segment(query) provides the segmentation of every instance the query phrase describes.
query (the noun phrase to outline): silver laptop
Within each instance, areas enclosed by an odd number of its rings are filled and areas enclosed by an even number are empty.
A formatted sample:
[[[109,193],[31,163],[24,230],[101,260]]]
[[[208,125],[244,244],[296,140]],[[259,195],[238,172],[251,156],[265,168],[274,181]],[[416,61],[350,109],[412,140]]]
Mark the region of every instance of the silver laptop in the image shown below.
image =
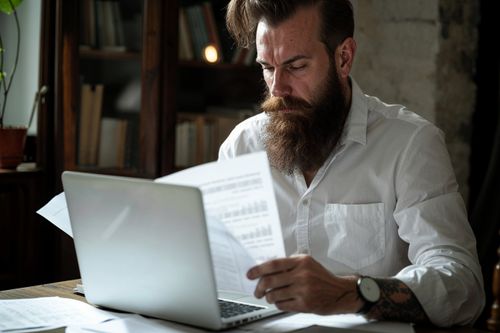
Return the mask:
[[[69,212],[79,268],[87,300],[96,305],[217,330],[248,323],[280,312],[277,308],[251,296],[228,292],[218,293],[213,267],[201,193],[199,189],[192,187],[154,183],[150,180],[72,172],[63,172],[62,179]]]

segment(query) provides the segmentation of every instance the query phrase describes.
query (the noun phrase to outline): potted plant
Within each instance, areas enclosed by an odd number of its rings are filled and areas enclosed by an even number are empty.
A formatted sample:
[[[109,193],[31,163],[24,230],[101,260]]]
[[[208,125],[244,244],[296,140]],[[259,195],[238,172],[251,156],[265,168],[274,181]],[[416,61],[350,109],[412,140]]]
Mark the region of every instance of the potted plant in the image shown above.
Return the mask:
[[[5,62],[5,51],[0,30],[0,119],[0,168],[15,168],[18,164],[22,162],[24,150],[24,145],[27,129],[26,127],[8,127],[4,125],[4,117],[6,113],[8,95],[12,84],[17,67],[20,50],[20,27],[19,20],[17,15],[16,8],[23,0],[0,0],[0,10],[3,14],[12,15],[14,18],[16,26],[17,37],[14,63],[11,70],[8,74]]]

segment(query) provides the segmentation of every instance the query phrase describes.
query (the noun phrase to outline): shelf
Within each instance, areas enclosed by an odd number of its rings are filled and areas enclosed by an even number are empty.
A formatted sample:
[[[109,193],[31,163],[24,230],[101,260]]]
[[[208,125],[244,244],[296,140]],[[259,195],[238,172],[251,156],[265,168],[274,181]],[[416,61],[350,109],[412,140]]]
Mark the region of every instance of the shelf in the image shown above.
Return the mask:
[[[136,51],[116,51],[96,49],[80,49],[79,54],[84,59],[107,60],[141,60],[141,53]]]
[[[185,68],[205,69],[224,70],[231,70],[231,69],[240,71],[243,70],[254,71],[258,69],[258,66],[254,65],[247,65],[227,63],[216,63],[212,64],[199,61],[180,61],[179,63],[180,67]]]
[[[137,173],[138,171],[137,169],[131,168],[123,168],[105,167],[91,166],[87,167],[81,166],[77,166],[75,170],[74,171],[82,172],[95,173],[107,175],[111,175],[127,177],[138,177]]]

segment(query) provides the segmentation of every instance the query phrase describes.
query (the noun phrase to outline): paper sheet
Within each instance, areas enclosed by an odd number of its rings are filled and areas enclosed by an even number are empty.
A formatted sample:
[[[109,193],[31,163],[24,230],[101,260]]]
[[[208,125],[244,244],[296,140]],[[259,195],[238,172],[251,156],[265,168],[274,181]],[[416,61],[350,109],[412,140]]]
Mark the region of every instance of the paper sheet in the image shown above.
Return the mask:
[[[228,333],[272,333],[297,331],[299,333],[340,332],[338,333],[363,332],[404,333],[414,333],[412,326],[408,323],[368,321],[364,317],[357,315],[343,315],[321,316],[306,314],[286,314],[277,317],[273,317],[247,325],[224,331]],[[110,321],[104,323],[80,326],[77,325],[66,328],[66,333],[86,333],[90,332],[113,333],[141,332],[160,333],[179,333],[183,332],[190,333],[195,333],[208,332],[205,330],[201,329],[161,320],[152,319],[148,319],[138,315],[131,315],[121,319]]]
[[[28,332],[34,329],[47,329],[68,326],[66,332],[72,333],[95,332],[112,333],[141,332],[160,333],[183,332],[192,333],[205,332],[205,330],[175,323],[156,319],[149,319],[136,314],[116,313],[100,310],[83,302],[71,299],[58,297],[43,297],[42,298],[11,300],[0,300],[0,331]],[[414,333],[412,326],[407,323],[369,321],[358,315],[343,315],[321,316],[309,314],[284,314],[225,331],[229,333],[262,333],[285,332],[302,329],[300,332],[320,332],[317,326],[326,327],[346,328],[364,332]]]
[[[122,319],[109,321],[104,323],[88,325],[81,325],[83,326],[74,325],[67,327],[65,331],[67,333],[87,333],[91,332],[110,333],[135,333],[139,332],[156,333],[198,333],[207,332],[204,330],[195,328],[157,319],[148,319],[138,315],[130,315]]]
[[[208,230],[210,241],[210,247],[216,280],[218,290],[237,291],[252,295],[257,284],[257,280],[252,281],[246,278],[246,272],[257,263],[243,246],[224,225],[224,224],[214,219],[208,218]]]
[[[311,314],[300,313],[284,317],[278,320],[272,320],[263,324],[257,322],[248,326],[258,328],[254,332],[279,332],[290,331],[290,328],[295,327],[294,329],[311,327],[316,326],[354,329],[365,332],[409,333],[414,333],[413,327],[408,323],[371,321],[360,315],[352,314],[337,315],[323,316]]]
[[[206,164],[188,169],[156,180],[157,182],[196,186],[202,190],[206,215],[210,219],[222,222],[226,227],[243,245],[254,259],[259,263],[285,255],[280,223],[267,156],[264,152],[240,156],[234,159]]]
[[[40,298],[5,300],[0,300],[0,332],[12,330],[25,330],[39,328],[54,328],[71,325],[96,324],[111,319],[116,319],[117,317],[110,313],[96,308],[83,302],[67,298],[57,297],[42,297]]]
[[[203,196],[205,212],[208,221],[210,242],[218,289],[223,290],[229,290],[252,294],[255,288],[256,281],[251,281],[246,278],[246,273],[253,265],[272,259],[286,256],[285,252],[278,212],[267,155],[262,152],[242,156],[227,161],[210,163],[184,170],[171,175],[156,179],[155,182],[183,185],[195,186],[201,189]]]
[[[53,198],[47,204],[37,211],[37,213],[45,218],[71,237],[73,237],[70,220],[65,197],[64,191]]]

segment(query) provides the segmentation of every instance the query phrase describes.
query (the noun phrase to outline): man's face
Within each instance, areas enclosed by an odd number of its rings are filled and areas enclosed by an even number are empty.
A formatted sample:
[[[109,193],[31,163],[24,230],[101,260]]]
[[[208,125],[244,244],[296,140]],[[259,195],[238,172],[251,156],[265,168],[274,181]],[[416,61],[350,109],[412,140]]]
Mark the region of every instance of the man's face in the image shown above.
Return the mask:
[[[256,36],[257,54],[257,61],[262,65],[264,78],[268,88],[268,96],[261,106],[262,110],[269,114],[270,118],[265,134],[264,142],[272,165],[282,171],[291,172],[298,167],[303,171],[311,171],[319,168],[336,144],[341,134],[347,111],[347,102],[342,90],[333,54],[329,55],[325,46],[320,40],[320,18],[315,7],[299,9],[295,15],[277,26],[270,26],[264,20],[259,23]]]
[[[318,88],[324,83],[328,73],[330,55],[326,51],[325,45],[320,40],[320,18],[316,7],[300,8],[292,17],[275,27],[271,26],[265,21],[260,21],[257,27],[256,38],[257,60],[262,66],[264,79],[271,95],[275,97],[281,97],[290,96],[310,102]]]

